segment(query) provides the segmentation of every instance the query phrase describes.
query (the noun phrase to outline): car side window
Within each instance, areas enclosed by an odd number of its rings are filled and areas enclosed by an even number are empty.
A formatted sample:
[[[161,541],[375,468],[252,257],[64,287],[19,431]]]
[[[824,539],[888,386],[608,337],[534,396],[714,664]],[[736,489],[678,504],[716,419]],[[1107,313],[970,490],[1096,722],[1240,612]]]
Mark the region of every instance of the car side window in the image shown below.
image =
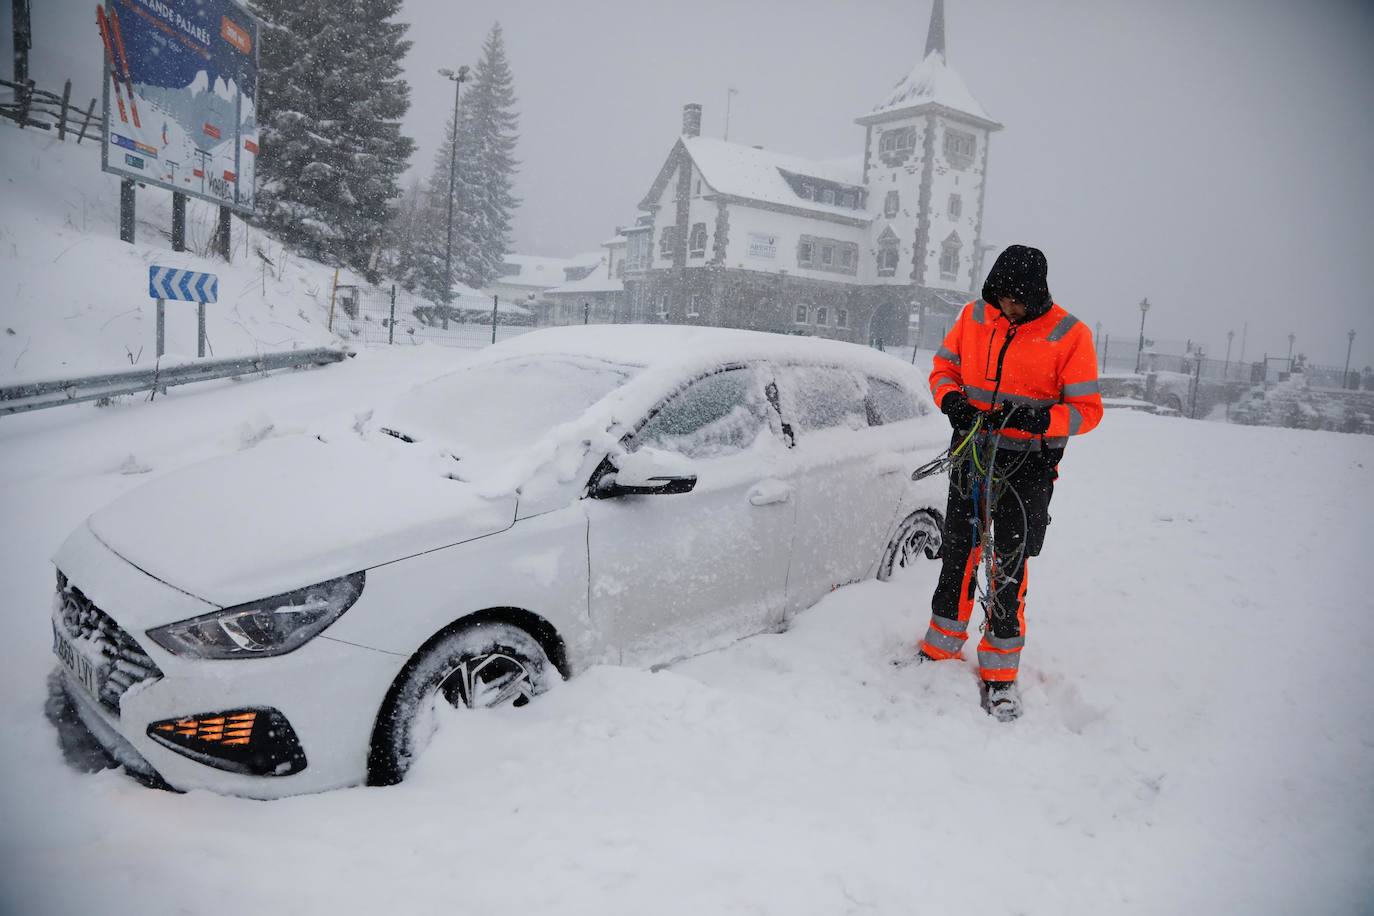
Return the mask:
[[[866,410],[869,424],[874,426],[904,421],[921,415],[923,406],[908,392],[895,383],[882,379],[869,377],[866,404]]]
[[[864,429],[868,424],[865,402],[866,387],[861,376],[851,371],[832,367],[794,366],[784,371],[783,397],[790,402],[790,413],[803,433],[832,428]]]
[[[771,408],[754,370],[747,368],[734,368],[718,372],[698,380],[666,401],[635,434],[628,446],[632,450],[646,445],[697,459],[722,457],[747,450],[768,427]]]

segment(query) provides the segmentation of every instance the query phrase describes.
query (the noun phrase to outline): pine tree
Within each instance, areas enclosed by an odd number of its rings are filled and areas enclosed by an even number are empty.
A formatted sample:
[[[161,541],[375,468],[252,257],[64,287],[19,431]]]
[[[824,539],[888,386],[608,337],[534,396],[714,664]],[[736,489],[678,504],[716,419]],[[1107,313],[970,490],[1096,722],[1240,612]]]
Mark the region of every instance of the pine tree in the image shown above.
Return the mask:
[[[513,193],[513,180],[518,164],[514,156],[518,138],[518,116],[512,75],[507,58],[500,23],[495,23],[484,44],[482,56],[474,69],[473,84],[468,106],[469,139],[472,144],[468,186],[470,193],[465,199],[465,208],[474,223],[474,260],[466,265],[475,282],[470,284],[481,288],[497,277],[508,247],[513,214],[520,202]]]
[[[454,175],[452,259],[452,281],[481,289],[498,276],[508,246],[512,216],[520,202],[511,191],[517,164],[513,154],[518,140],[513,79],[506,56],[500,23],[494,25],[483,46],[483,54],[463,89],[456,131],[452,115],[447,121],[444,140],[435,155],[433,169],[427,184],[422,236],[414,259],[396,258],[413,264],[413,274],[406,278],[430,300],[448,303],[452,297],[445,275],[451,167]],[[450,160],[456,143],[456,164]]]
[[[402,0],[254,0],[254,10],[264,21],[260,62],[260,117],[262,150],[259,161],[258,216],[260,223],[312,257],[365,270],[390,216],[389,203],[399,195],[398,181],[415,146],[400,130],[400,121],[409,107],[409,86],[400,78],[401,62],[411,43],[403,38],[408,26],[394,21]]]

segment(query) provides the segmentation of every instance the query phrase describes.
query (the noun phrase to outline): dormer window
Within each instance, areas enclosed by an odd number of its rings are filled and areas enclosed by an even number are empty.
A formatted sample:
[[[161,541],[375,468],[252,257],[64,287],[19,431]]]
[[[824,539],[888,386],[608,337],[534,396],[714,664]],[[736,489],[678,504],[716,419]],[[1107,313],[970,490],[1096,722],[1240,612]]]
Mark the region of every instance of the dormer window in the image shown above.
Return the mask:
[[[821,202],[825,204],[834,205],[835,203],[835,191],[830,188],[824,188],[821,193]]]

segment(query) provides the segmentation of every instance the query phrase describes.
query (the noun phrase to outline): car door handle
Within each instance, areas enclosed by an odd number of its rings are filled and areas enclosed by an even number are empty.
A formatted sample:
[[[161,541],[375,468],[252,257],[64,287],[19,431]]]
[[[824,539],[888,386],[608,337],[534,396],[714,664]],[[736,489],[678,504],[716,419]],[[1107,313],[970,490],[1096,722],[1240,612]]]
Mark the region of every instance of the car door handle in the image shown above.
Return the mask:
[[[913,463],[912,458],[893,453],[885,453],[876,458],[874,464],[877,473],[881,476],[886,476],[899,473],[909,472]]]
[[[790,499],[792,492],[792,487],[784,482],[776,479],[769,479],[760,482],[752,487],[748,494],[748,500],[752,506],[761,506],[785,503]]]

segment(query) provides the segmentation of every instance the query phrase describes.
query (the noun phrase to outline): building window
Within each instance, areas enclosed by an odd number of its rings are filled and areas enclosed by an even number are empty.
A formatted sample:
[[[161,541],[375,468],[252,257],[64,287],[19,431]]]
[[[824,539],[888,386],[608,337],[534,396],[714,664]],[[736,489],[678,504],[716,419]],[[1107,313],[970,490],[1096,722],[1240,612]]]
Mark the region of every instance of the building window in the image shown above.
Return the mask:
[[[804,237],[799,241],[798,248],[798,260],[799,266],[809,266],[814,256],[813,249],[813,242],[808,238]]]
[[[846,270],[852,270],[854,258],[854,250],[849,247],[844,247],[840,249],[840,267]]]
[[[660,257],[665,258],[671,258],[673,254],[673,249],[676,226],[667,226],[662,229],[660,240]]]
[[[820,249],[822,265],[826,267],[832,266],[834,262],[834,247],[831,245],[825,245],[823,244]]]
[[[952,280],[957,278],[960,266],[960,255],[962,244],[956,232],[951,234],[942,244],[942,251],[940,261],[941,279]]]
[[[878,251],[877,264],[879,277],[890,277],[895,276],[899,257],[899,240],[889,227],[884,229],[878,240]]]
[[[956,168],[965,169],[972,163],[976,149],[976,140],[975,135],[946,127],[944,137],[944,149],[945,155],[950,164]]]
[[[815,323],[819,326],[828,326],[828,307],[821,306],[816,308],[815,319]]]
[[[951,220],[957,220],[961,217],[962,207],[961,195],[957,194],[951,194],[949,198],[948,207],[948,215]]]
[[[806,199],[815,199],[816,193],[815,187],[810,183],[803,182],[801,186],[801,196]]]
[[[699,196],[701,193],[701,179],[697,179],[695,187],[695,194]]]
[[[689,238],[689,253],[691,257],[704,257],[705,250],[707,242],[707,231],[705,222],[703,222],[693,224]]]
[[[885,156],[897,157],[911,153],[915,146],[915,129],[911,127],[887,131],[881,135],[880,144],[880,153]]]
[[[665,293],[660,296],[659,303],[659,309],[656,315],[660,321],[666,322],[670,311],[670,298],[669,294]]]
[[[615,270],[615,277],[618,279],[623,279],[625,272],[626,262],[623,260],[617,262]]]
[[[835,202],[835,193],[833,189],[826,188],[821,191],[821,203],[833,205]]]
[[[700,315],[700,296],[696,295],[691,295],[689,302],[689,307],[686,318],[698,318]]]
[[[794,320],[796,324],[808,324],[809,310],[807,305],[803,304],[798,304],[796,308]]]
[[[848,313],[847,309],[836,309],[835,322],[837,328],[848,328]]]
[[[857,195],[853,192],[844,192],[841,197],[841,206],[852,209],[857,207]]]
[[[898,190],[891,190],[886,193],[884,204],[884,216],[890,218],[894,217],[898,214],[900,207],[900,196]]]

